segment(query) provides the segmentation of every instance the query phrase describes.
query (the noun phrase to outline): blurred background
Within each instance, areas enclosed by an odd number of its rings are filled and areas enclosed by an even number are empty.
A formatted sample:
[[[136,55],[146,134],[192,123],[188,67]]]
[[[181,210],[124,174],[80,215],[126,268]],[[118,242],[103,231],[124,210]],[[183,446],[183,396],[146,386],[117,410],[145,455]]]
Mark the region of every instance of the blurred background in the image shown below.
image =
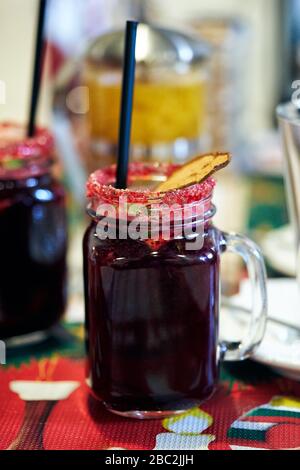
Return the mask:
[[[119,0],[50,0],[47,29],[49,41],[57,47],[55,60],[57,65],[64,58],[70,56],[74,57],[82,52],[90,39],[109,29],[124,25],[124,20],[132,15],[132,11],[140,9],[135,4],[145,3],[146,17],[150,20],[176,28],[180,28],[192,19],[205,17],[224,18],[242,21],[248,35],[248,48],[240,65],[245,83],[247,108],[246,115],[249,131],[259,130],[269,128],[274,124],[274,106],[290,86],[292,74],[296,75],[297,59],[300,55],[297,51],[297,25],[292,24],[297,21],[297,12],[300,8],[298,0],[273,0],[242,2],[235,0],[204,0],[200,3],[196,0],[166,0],[162,2],[155,0],[139,1]],[[33,57],[33,46],[37,8],[37,0],[2,0],[0,5],[1,77],[7,84],[7,104],[0,108],[0,118],[25,118],[31,74],[31,54]],[[43,100],[41,117],[46,120],[49,108]],[[233,49],[240,45],[236,42]]]
[[[141,30],[134,113],[132,158],[184,161],[199,151],[228,150],[234,154],[232,168],[219,175],[215,198],[218,209],[216,222],[221,229],[246,232],[262,245],[270,276],[293,276],[295,272],[295,255],[293,247],[293,234],[290,228],[283,179],[283,161],[275,110],[278,103],[291,100],[293,82],[300,78],[300,0],[252,0],[248,3],[237,0],[146,0],[49,0],[46,31],[47,49],[38,122],[52,127],[56,136],[58,153],[62,168],[62,177],[69,191],[71,246],[70,250],[71,292],[81,294],[81,237],[86,222],[83,218],[85,180],[89,172],[114,160],[115,156],[120,81],[121,77],[120,46],[125,19],[136,18],[154,25],[159,30]],[[25,121],[28,111],[37,11],[37,0],[0,0],[0,81],[2,88],[0,108],[0,120]],[[225,262],[226,288],[228,292],[236,292],[242,268],[236,261]]]

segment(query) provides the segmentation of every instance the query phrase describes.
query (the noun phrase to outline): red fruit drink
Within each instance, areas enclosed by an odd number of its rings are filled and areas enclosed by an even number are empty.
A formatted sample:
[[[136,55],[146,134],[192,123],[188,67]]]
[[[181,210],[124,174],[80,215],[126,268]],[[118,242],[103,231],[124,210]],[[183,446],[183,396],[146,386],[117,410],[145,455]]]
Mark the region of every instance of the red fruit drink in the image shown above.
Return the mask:
[[[146,190],[118,190],[108,185],[114,181],[115,167],[95,172],[89,179],[87,193],[90,203],[88,210],[92,220],[84,238],[84,251],[88,368],[93,393],[111,410],[129,416],[153,416],[181,411],[200,403],[213,393],[218,379],[218,363],[217,352],[219,297],[219,257],[224,245],[222,233],[212,225],[212,220],[215,210],[211,200],[214,181],[210,179],[203,183],[189,188],[159,195]],[[199,249],[189,250],[186,245],[187,240],[184,235],[176,237],[172,228],[169,241],[164,239],[152,240],[112,239],[100,240],[97,236],[97,206],[101,203],[117,203],[125,194],[130,204],[145,203],[156,200],[167,205],[177,204],[180,208],[187,204],[201,207],[202,220],[193,219],[193,224],[200,223],[202,242]],[[129,181],[144,180],[149,176],[155,179],[170,174],[174,169],[174,165],[131,164],[129,172]],[[183,220],[182,225],[189,223]]]
[[[51,168],[53,161],[53,139],[50,133],[43,129],[39,129],[34,138],[26,138],[24,128],[13,124],[1,124],[0,129],[0,257],[1,261],[0,280],[0,335],[1,339],[47,329],[58,321],[64,312],[66,297],[66,218],[64,189],[51,175]]]

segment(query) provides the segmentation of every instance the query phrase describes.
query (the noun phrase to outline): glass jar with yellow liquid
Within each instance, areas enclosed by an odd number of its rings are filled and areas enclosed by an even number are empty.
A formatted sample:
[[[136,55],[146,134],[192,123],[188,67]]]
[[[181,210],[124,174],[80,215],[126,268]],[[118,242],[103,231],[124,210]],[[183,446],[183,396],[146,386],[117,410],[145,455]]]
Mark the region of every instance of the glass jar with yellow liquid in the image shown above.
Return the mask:
[[[202,41],[176,31],[140,24],[138,30],[136,53],[136,76],[132,122],[131,147],[133,160],[172,161],[184,162],[190,157],[208,147],[207,119],[208,77],[210,50]],[[87,118],[91,150],[88,165],[91,172],[97,167],[106,165],[115,161],[119,127],[119,117],[121,96],[122,66],[124,43],[124,31],[115,31],[101,36],[92,43],[86,54],[82,80],[89,91],[89,102]]]

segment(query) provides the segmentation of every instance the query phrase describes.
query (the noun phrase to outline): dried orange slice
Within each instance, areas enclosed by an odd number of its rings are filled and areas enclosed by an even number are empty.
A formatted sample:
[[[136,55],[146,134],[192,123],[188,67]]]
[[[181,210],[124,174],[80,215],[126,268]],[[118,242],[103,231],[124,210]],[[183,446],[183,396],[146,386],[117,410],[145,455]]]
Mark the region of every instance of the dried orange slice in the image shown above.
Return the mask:
[[[189,186],[200,183],[217,171],[225,167],[229,164],[231,157],[229,153],[213,153],[201,155],[191,160],[175,171],[171,175],[167,180],[161,183],[156,187],[156,191],[161,192],[165,192],[183,188]]]

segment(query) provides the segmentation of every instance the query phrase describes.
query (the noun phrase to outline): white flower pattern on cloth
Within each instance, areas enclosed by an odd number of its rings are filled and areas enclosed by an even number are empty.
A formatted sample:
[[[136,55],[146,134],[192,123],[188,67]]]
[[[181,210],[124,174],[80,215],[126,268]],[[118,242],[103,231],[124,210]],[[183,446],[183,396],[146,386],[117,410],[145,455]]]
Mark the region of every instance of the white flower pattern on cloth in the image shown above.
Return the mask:
[[[162,423],[163,427],[169,432],[165,433],[161,433],[156,436],[156,445],[154,450],[208,450],[208,445],[215,440],[215,436],[208,434],[201,434],[212,425],[213,421],[212,416],[198,408],[195,408],[180,415],[164,419]]]

